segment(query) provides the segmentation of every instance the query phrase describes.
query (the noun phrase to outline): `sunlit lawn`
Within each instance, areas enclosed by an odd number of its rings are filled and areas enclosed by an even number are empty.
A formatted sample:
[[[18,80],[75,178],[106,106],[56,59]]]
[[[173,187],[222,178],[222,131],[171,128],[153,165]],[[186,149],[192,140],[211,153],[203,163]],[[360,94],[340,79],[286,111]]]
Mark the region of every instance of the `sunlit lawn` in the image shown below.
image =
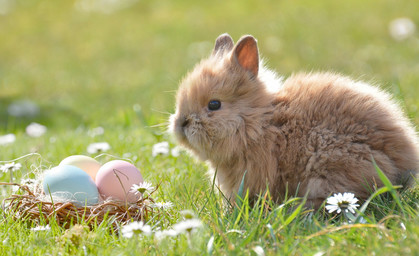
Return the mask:
[[[180,156],[164,155],[152,156],[153,144],[168,140],[171,150],[177,145],[167,132],[167,118],[174,108],[174,96],[179,81],[199,60],[211,52],[215,38],[226,31],[236,40],[243,34],[252,34],[258,39],[260,51],[268,66],[285,76],[298,71],[330,70],[378,84],[395,95],[415,124],[419,124],[419,39],[418,32],[403,40],[396,40],[389,34],[389,23],[396,18],[407,17],[419,26],[419,2],[411,1],[301,1],[206,1],[124,0],[115,6],[114,1],[96,0],[58,1],[36,0],[2,0],[0,6],[0,136],[13,133],[17,139],[12,143],[0,146],[0,165],[13,160],[23,167],[12,176],[18,183],[22,177],[37,177],[42,171],[58,164],[65,157],[76,154],[90,155],[102,163],[114,159],[127,159],[135,163],[146,179],[159,187],[154,196],[174,204],[164,217],[150,221],[153,230],[170,228],[183,218],[180,212],[187,209],[193,211],[204,225],[194,233],[158,240],[153,235],[126,238],[106,224],[89,229],[67,231],[52,222],[50,231],[33,231],[33,222],[13,220],[7,208],[0,211],[0,254],[5,255],[135,255],[145,253],[168,255],[197,254],[254,254],[263,251],[267,254],[316,255],[419,255],[419,220],[416,205],[417,195],[413,192],[403,193],[402,208],[396,205],[391,196],[375,199],[366,210],[367,223],[348,226],[343,217],[297,210],[299,201],[291,202],[283,208],[266,201],[251,207],[244,201],[235,209],[223,206],[221,197],[205,175],[206,166],[196,161],[184,151]],[[14,116],[10,114],[10,106],[23,101],[30,102],[39,108],[39,113],[32,116]],[[33,121],[47,127],[46,133],[36,138],[28,135],[24,129]],[[108,142],[111,148],[102,155],[87,153],[87,147],[94,142]],[[12,193],[11,188],[2,186],[0,190],[4,199]],[[10,173],[0,173],[0,181],[10,181]],[[104,134],[93,134],[97,127],[103,127]],[[68,238],[74,233],[75,241]]]

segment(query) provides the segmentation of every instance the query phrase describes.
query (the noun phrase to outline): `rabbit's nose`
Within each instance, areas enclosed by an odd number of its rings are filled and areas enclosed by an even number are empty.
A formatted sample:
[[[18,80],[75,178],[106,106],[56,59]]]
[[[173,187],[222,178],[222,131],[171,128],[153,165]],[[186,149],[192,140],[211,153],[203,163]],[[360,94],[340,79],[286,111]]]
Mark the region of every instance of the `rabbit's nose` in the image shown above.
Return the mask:
[[[180,116],[176,121],[178,127],[182,128],[182,130],[189,124],[189,120],[185,117],[184,116]]]
[[[182,120],[182,125],[181,123],[182,128],[184,128],[189,124],[189,120],[185,118]]]

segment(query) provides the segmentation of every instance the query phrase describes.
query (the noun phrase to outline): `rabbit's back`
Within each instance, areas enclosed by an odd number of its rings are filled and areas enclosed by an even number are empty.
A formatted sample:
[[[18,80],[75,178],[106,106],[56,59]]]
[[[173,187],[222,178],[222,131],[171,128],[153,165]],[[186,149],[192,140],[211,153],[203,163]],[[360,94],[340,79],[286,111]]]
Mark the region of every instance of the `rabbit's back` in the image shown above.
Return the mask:
[[[320,196],[319,200],[326,197],[331,192],[356,192],[360,198],[365,197],[371,192],[365,189],[366,185],[381,184],[372,162],[372,157],[394,184],[400,184],[403,178],[417,171],[418,163],[418,149],[415,132],[413,128],[404,116],[403,112],[388,94],[368,84],[351,80],[345,77],[329,73],[316,73],[314,74],[300,74],[292,76],[285,81],[274,102],[275,108],[273,122],[278,128],[278,136],[284,138],[285,145],[278,144],[281,152],[279,159],[283,182],[287,182],[289,186],[302,188],[300,194],[310,191],[314,198]]]

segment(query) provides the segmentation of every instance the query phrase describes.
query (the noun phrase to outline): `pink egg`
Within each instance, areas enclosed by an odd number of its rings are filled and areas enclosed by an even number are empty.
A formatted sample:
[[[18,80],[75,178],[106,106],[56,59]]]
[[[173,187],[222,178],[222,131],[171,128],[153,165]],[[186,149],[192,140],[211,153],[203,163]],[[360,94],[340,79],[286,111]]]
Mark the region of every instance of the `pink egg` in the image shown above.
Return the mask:
[[[134,203],[140,197],[129,191],[133,184],[139,184],[143,182],[142,176],[139,170],[132,164],[128,162],[120,160],[113,160],[103,165],[97,172],[95,181],[98,188],[100,194],[105,198],[111,197],[117,199]]]

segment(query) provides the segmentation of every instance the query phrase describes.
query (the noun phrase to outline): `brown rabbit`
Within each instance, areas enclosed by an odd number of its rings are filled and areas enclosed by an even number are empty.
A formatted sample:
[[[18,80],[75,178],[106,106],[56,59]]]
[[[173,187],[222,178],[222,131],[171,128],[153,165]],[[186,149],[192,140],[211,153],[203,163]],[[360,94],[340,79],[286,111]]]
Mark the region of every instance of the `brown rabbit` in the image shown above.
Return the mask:
[[[261,66],[256,39],[251,36],[243,36],[235,46],[229,34],[224,34],[217,38],[214,50],[210,57],[202,61],[184,79],[178,91],[176,113],[171,116],[171,129],[179,142],[202,160],[210,162],[212,175],[217,174],[216,181],[227,198],[231,198],[237,192],[246,171],[244,184],[253,198],[268,188],[274,200],[282,200],[286,192],[300,196],[308,195],[308,203],[317,207],[332,193],[351,192],[361,199],[367,199],[374,186],[382,186],[372,162],[373,158],[393,184],[402,184],[418,172],[419,154],[416,132],[390,95],[370,85],[332,73],[304,73],[293,75],[284,81],[275,77],[275,73]],[[278,87],[275,92],[271,87]]]

